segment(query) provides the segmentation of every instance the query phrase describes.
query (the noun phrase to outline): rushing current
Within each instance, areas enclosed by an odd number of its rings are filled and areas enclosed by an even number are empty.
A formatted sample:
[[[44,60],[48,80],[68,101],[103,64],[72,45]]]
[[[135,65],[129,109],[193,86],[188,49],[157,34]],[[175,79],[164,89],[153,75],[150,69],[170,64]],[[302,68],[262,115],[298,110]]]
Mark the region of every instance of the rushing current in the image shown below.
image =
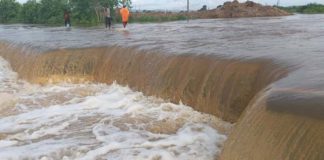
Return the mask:
[[[72,84],[66,83],[42,86],[30,84],[21,80],[17,79],[17,74],[13,72],[7,62],[0,58],[0,94],[1,98],[0,103],[0,159],[86,159],[188,159],[213,159],[218,153],[225,139],[224,129],[231,127],[213,116],[199,113],[184,105],[177,105],[152,97],[146,97],[141,93],[132,91],[127,87],[123,87],[116,84],[109,85],[101,84]],[[217,128],[223,130],[223,134],[219,132]]]
[[[324,89],[323,81],[324,73],[322,69],[324,66],[323,48],[324,38],[324,15],[292,15],[294,16],[278,17],[226,19],[198,20],[193,20],[188,23],[186,21],[163,23],[141,24],[131,24],[127,31],[120,30],[122,24],[115,24],[113,31],[106,30],[102,27],[84,28],[74,28],[71,30],[67,30],[63,27],[46,27],[34,25],[0,25],[0,34],[1,40],[9,42],[13,44],[23,44],[34,48],[38,51],[67,48],[82,48],[117,45],[124,47],[136,47],[140,49],[151,50],[157,50],[164,53],[179,54],[207,54],[224,56],[229,57],[236,57],[244,59],[265,58],[275,59],[279,63],[283,63],[300,68],[297,72],[290,74],[286,80],[279,83],[283,87],[290,87],[314,89]]]
[[[13,71],[7,61],[0,57],[0,159],[113,159],[184,160],[198,159],[205,160],[212,160],[217,158],[228,135],[233,125],[223,121],[211,115],[200,113],[181,103],[177,105],[155,97],[149,97],[116,83],[110,85],[91,82],[76,84],[68,82],[42,85],[32,84],[20,78],[18,74]],[[128,30],[120,30],[121,25],[117,23],[112,31],[106,30],[99,27],[87,28],[74,28],[67,30],[62,27],[50,27],[27,25],[0,25],[0,42],[19,47],[24,51],[34,54],[40,54],[46,51],[70,48],[86,48],[112,46],[131,47],[146,50],[153,50],[172,55],[185,54],[205,54],[244,60],[257,59],[270,59],[281,65],[291,66],[296,69],[286,77],[270,86],[276,89],[290,89],[294,91],[323,92],[324,88],[324,15],[295,15],[284,17],[252,18],[232,19],[198,20],[151,24],[130,24]]]

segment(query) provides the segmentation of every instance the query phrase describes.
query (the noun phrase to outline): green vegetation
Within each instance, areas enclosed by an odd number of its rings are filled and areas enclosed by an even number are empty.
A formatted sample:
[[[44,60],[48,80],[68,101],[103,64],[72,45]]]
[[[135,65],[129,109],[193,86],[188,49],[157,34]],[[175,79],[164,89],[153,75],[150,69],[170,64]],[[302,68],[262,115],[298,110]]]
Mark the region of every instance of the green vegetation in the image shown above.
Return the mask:
[[[0,23],[22,23],[39,24],[58,25],[62,25],[63,21],[64,10],[70,13],[72,24],[83,25],[96,25],[103,22],[103,15],[104,7],[109,7],[113,16],[118,16],[114,10],[114,8],[120,7],[124,4],[131,8],[131,0],[29,0],[23,4],[18,3],[16,0],[0,0]],[[114,18],[117,19],[118,17]]]
[[[0,0],[0,23],[5,23],[14,22],[18,20],[20,9],[21,7],[19,3],[14,0]]]
[[[40,16],[38,15],[40,11],[40,4],[35,1],[37,0],[31,0],[22,5],[20,15],[22,21],[26,23],[32,23],[32,24],[36,23],[40,23],[39,21],[40,17],[39,19]]]
[[[311,14],[313,14],[324,13],[324,5],[321,4],[311,3],[310,4],[302,6],[298,6],[284,7],[279,7],[279,8],[287,11],[293,13]]]

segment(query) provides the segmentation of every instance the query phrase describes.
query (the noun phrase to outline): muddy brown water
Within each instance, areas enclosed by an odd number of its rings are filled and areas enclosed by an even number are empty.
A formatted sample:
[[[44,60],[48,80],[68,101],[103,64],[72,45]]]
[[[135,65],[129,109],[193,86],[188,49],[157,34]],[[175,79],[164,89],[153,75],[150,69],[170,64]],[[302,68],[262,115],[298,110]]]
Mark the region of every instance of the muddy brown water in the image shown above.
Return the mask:
[[[89,28],[74,28],[70,30],[60,27],[49,27],[26,25],[0,25],[0,32],[1,42],[0,54],[11,63],[14,70],[18,72],[21,77],[35,83],[45,83],[49,80],[54,81],[60,81],[66,79],[72,79],[79,81],[87,80],[96,82],[111,83],[115,80],[147,95],[152,95],[176,102],[182,101],[199,111],[212,114],[227,121],[237,122],[224,147],[219,159],[310,159],[319,160],[324,158],[324,118],[323,105],[324,79],[324,15],[295,15],[286,17],[198,20],[187,22],[176,22],[153,24],[131,24],[127,30],[119,29],[120,25],[116,25],[113,31],[104,30],[99,27]]]

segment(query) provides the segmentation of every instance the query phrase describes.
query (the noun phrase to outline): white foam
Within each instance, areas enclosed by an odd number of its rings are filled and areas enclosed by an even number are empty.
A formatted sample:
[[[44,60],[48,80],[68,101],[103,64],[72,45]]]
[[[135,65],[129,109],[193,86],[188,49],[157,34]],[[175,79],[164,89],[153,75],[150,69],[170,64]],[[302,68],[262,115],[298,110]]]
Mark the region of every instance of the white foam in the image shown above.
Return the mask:
[[[127,87],[123,87],[116,84],[109,85],[101,84],[63,84],[40,86],[20,82],[4,61],[0,57],[0,76],[1,86],[6,85],[7,89],[2,92],[9,92],[16,100],[12,110],[16,110],[11,114],[0,117],[0,159],[107,159],[132,159],[137,160],[154,159],[169,160],[214,159],[220,151],[220,147],[227,137],[219,133],[213,126],[213,122],[209,121],[210,115],[201,114],[182,104],[178,105],[172,104],[153,97],[145,97],[142,93],[132,91]]]

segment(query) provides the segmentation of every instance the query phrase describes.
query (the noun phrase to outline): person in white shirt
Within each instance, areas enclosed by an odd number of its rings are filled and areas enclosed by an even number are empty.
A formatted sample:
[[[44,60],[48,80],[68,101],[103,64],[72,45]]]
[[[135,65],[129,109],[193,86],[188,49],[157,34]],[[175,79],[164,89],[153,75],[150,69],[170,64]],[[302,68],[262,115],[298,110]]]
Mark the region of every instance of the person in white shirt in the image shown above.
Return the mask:
[[[111,17],[110,8],[108,7],[107,7],[104,9],[105,21],[106,28],[110,27],[108,28],[111,29],[111,19],[112,21]]]

